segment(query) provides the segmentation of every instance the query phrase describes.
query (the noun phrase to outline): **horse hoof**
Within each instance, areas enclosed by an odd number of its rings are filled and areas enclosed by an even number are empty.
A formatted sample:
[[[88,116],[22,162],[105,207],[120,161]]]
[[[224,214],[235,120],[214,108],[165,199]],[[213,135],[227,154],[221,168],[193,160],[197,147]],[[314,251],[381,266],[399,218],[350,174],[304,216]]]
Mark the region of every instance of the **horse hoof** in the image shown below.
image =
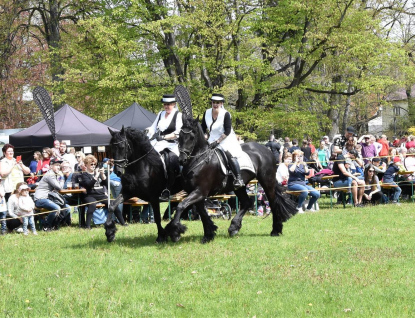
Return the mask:
[[[201,239],[201,243],[204,244],[208,243],[214,240],[214,237],[204,237]]]
[[[237,230],[233,230],[231,231],[227,231],[229,232],[229,236],[232,237],[233,237],[238,234],[239,231]]]
[[[270,236],[278,236],[282,235],[282,233],[277,231],[272,231],[270,234]]]
[[[163,236],[161,237],[157,237],[156,242],[158,244],[167,243],[168,239],[167,237]]]
[[[171,236],[171,238],[172,242],[176,243],[177,242],[181,239],[181,236]]]
[[[107,242],[113,242],[115,239],[115,235],[117,231],[117,229],[114,222],[110,223],[112,224],[105,224],[105,234],[107,238]]]

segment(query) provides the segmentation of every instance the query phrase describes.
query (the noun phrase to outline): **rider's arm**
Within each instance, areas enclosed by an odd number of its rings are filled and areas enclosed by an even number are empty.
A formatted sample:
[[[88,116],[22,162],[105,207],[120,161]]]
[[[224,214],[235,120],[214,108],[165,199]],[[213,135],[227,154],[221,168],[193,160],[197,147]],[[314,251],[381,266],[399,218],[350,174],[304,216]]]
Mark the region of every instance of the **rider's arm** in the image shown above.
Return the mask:
[[[156,118],[151,126],[147,128],[148,131],[147,135],[150,139],[153,136],[157,129],[157,125],[160,119],[160,118],[162,111],[156,116]]]
[[[205,111],[203,115],[202,121],[201,124],[202,130],[205,135],[207,131],[207,127],[205,119],[206,111]]]
[[[225,116],[224,117],[224,133],[227,137],[231,133],[232,127],[231,117],[229,112],[226,112]]]

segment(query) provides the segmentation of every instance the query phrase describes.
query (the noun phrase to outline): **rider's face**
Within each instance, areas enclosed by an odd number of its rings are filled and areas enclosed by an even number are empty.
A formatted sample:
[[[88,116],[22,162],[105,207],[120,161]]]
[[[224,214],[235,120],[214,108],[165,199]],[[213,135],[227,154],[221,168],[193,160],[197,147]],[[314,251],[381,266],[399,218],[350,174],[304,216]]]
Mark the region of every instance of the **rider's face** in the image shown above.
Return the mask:
[[[224,102],[218,101],[212,101],[212,108],[215,109],[220,109],[218,108],[222,107],[223,103]]]
[[[164,103],[163,105],[165,110],[167,114],[170,114],[174,108],[175,107],[175,103]]]

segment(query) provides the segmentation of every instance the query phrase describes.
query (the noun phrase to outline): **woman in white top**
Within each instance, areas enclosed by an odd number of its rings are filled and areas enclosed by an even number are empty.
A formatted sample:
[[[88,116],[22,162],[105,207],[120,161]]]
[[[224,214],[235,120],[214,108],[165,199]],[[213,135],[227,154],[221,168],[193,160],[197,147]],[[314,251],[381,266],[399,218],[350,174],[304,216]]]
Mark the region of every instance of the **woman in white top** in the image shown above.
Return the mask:
[[[241,177],[239,164],[237,159],[243,155],[243,152],[232,127],[231,116],[229,112],[224,107],[224,96],[221,94],[212,94],[211,100],[212,108],[205,111],[202,121],[202,128],[205,134],[209,133],[208,141],[210,145],[208,146],[212,149],[218,146],[224,150],[228,157],[231,169],[234,175],[234,185],[235,189],[245,186]]]
[[[278,167],[276,174],[276,178],[278,183],[281,185],[286,186],[288,181],[289,175],[288,165],[291,163],[292,163],[292,156],[291,154],[287,152],[284,156],[283,161]]]
[[[24,181],[24,174],[30,174],[30,168],[24,165],[20,157],[18,162],[14,157],[14,146],[10,144],[5,144],[2,149],[4,157],[0,162],[0,172],[1,176],[4,180],[3,182],[6,201],[10,197],[11,193],[15,190],[17,183]]]
[[[174,95],[165,94],[161,100],[164,106],[164,110],[159,112],[156,118],[151,127],[147,128],[148,132],[147,136],[149,137],[153,146],[159,153],[165,149],[167,149],[179,156],[178,141],[178,137],[181,128],[183,124],[182,119],[182,113],[178,111],[176,104],[176,99]]]

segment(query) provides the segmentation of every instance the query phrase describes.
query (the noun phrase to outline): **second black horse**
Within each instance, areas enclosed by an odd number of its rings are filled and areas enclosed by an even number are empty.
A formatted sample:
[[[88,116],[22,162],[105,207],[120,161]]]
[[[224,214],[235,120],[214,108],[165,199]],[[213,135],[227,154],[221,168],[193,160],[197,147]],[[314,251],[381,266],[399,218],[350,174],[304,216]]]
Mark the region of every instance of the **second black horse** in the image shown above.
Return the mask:
[[[233,179],[225,175],[222,171],[219,159],[209,147],[198,119],[188,118],[183,118],[183,125],[179,137],[180,161],[183,165],[182,175],[184,179],[184,189],[189,195],[179,204],[174,218],[165,228],[166,234],[170,236],[173,241],[177,241],[186,230],[185,226],[180,223],[180,217],[182,212],[191,205],[195,204],[199,210],[203,208],[204,200],[209,196],[233,191]],[[270,203],[273,217],[273,224],[271,236],[282,235],[283,223],[297,213],[296,204],[287,195],[283,194],[281,187],[276,183],[276,162],[272,153],[264,146],[253,142],[241,144],[242,150],[248,154],[252,161],[256,173],[246,170],[242,170],[241,174],[245,184],[256,177],[263,188]],[[251,202],[244,187],[237,189],[235,193],[241,204],[241,208],[232,221],[228,231],[230,236],[236,235],[242,227],[242,218],[251,206]],[[205,234],[201,242],[208,242],[214,238],[217,228],[209,218],[201,217]]]

